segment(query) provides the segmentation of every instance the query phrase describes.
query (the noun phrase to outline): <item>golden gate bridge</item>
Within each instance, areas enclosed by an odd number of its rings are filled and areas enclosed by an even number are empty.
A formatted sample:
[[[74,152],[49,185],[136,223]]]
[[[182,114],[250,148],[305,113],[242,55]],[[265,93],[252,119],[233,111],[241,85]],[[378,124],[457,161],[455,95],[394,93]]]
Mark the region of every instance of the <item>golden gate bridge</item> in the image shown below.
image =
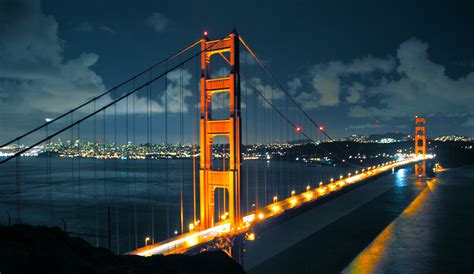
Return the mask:
[[[425,161],[433,157],[426,152],[426,120],[420,116],[415,119],[414,152],[401,159],[375,162],[352,162],[330,153],[334,162],[346,166],[343,170],[330,166],[320,172],[307,164],[315,159],[299,161],[298,142],[317,144],[324,138],[334,142],[323,126],[317,123],[278,80],[238,33],[234,31],[220,39],[210,40],[207,35],[107,91],[1,145],[1,149],[12,148],[12,153],[0,160],[3,182],[8,191],[2,195],[2,207],[15,216],[15,221],[57,226],[62,224],[69,234],[85,236],[98,246],[105,246],[119,253],[147,256],[158,254],[195,253],[204,250],[222,249],[238,261],[242,260],[245,242],[256,240],[254,225],[275,219],[337,192],[400,167],[415,163],[415,172],[422,177],[426,172]],[[42,167],[33,166],[23,157],[37,153]],[[31,198],[31,193],[42,193],[41,202]],[[63,160],[60,164],[55,162],[56,157]]]

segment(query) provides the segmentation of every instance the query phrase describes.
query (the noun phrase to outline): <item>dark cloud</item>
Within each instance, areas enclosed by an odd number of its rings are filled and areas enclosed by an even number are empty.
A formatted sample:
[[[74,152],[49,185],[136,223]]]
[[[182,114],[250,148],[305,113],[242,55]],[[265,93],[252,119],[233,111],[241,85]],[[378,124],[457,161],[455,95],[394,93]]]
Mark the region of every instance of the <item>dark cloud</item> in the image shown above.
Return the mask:
[[[90,68],[98,61],[99,56],[94,53],[82,53],[79,57],[72,59],[65,58],[63,54],[63,42],[58,36],[58,24],[54,18],[42,12],[40,2],[32,0],[23,0],[19,1],[2,1],[0,8],[0,17],[3,21],[0,30],[0,37],[2,37],[0,44],[0,112],[11,113],[20,109],[24,112],[46,111],[52,113],[60,113],[89,98],[96,95],[105,88],[101,77]]]

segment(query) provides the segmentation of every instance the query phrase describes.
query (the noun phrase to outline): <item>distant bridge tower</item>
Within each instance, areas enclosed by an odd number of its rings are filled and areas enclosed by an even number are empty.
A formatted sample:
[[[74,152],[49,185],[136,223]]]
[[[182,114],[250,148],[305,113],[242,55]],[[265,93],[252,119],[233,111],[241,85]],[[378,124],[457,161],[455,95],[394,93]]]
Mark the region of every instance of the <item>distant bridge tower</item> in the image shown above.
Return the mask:
[[[426,120],[425,118],[416,116],[415,121],[415,155],[417,156],[422,155],[423,157],[426,156]],[[419,164],[415,164],[415,175],[420,176],[425,176],[426,174],[426,164],[427,163],[423,162]]]
[[[200,86],[201,90],[200,105],[200,145],[201,149],[200,156],[200,215],[201,229],[206,229],[214,226],[218,222],[214,219],[215,211],[215,195],[216,189],[222,189],[228,193],[227,205],[228,215],[232,228],[237,229],[241,224],[240,201],[240,180],[241,174],[240,170],[241,158],[241,125],[240,112],[241,108],[240,95],[239,50],[239,38],[235,31],[224,39],[209,41],[206,36],[201,43],[202,54],[201,61],[201,79]],[[212,147],[214,138],[220,136],[227,137],[229,146],[229,161],[228,170],[220,171],[212,169]],[[229,93],[229,119],[214,120],[212,116],[212,96],[218,93]],[[217,78],[211,78],[211,61],[214,55],[218,58],[223,58],[230,67],[230,73],[227,77]]]

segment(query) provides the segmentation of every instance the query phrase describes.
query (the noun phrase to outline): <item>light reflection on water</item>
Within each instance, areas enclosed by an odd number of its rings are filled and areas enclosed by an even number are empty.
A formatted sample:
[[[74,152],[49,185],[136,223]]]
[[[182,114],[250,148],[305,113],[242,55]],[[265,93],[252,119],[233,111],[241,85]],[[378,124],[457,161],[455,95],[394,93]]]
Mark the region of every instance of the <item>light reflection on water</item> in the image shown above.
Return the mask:
[[[417,268],[416,264],[424,264],[423,259],[416,262],[412,260],[403,260],[413,262],[410,266],[400,264],[400,258],[415,255],[419,256],[421,252],[424,256],[429,256],[430,250],[429,244],[431,239],[431,230],[417,223],[420,219],[424,219],[422,224],[429,223],[430,213],[426,212],[433,197],[431,192],[436,188],[437,179],[427,179],[426,183],[427,185],[415,199],[397,218],[378,235],[376,239],[357,256],[341,273],[372,273],[405,272],[409,269],[413,270]],[[399,169],[396,174],[396,178],[395,182],[397,186],[406,185],[409,181],[406,177],[406,169]]]
[[[397,187],[401,187],[406,186],[407,182],[406,178],[407,176],[408,169],[402,168],[403,169],[398,169],[395,173],[395,184]]]

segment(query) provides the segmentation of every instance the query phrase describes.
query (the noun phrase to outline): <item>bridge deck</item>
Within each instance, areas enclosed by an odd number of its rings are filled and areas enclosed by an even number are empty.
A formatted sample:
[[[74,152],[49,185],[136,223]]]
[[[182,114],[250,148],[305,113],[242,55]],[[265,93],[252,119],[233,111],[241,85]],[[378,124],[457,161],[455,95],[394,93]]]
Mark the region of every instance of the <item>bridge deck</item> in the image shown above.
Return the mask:
[[[343,188],[353,184],[358,183],[397,167],[403,166],[433,158],[430,154],[426,156],[417,156],[398,161],[391,162],[369,168],[351,176],[330,182],[329,184],[323,185],[313,189],[309,189],[302,193],[270,204],[256,212],[251,212],[243,218],[244,226],[235,229],[230,227],[230,222],[220,222],[214,227],[208,229],[189,232],[169,239],[164,241],[140,248],[129,253],[131,255],[149,256],[157,254],[172,254],[183,253],[198,246],[212,241],[219,237],[231,236],[248,232],[255,223],[264,221],[278,216],[289,210],[295,209],[305,204],[313,202],[319,198],[326,196]]]

